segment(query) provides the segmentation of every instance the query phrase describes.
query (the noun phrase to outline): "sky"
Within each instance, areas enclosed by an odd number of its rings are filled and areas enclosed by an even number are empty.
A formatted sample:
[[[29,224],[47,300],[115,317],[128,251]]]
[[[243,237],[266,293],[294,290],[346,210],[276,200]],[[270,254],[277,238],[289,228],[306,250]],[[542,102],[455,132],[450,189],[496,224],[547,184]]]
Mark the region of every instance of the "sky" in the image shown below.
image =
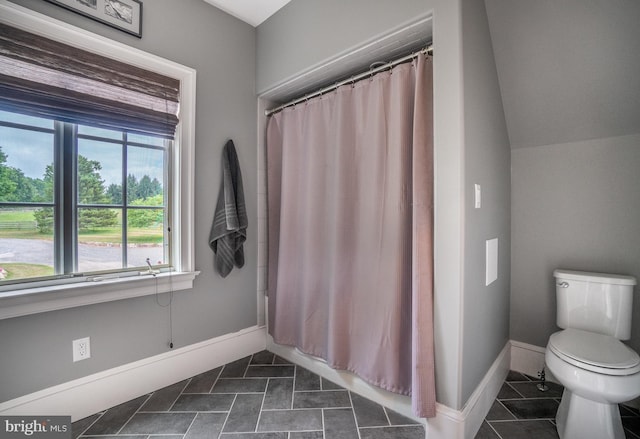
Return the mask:
[[[43,178],[46,166],[52,163],[54,155],[53,143],[54,133],[30,131],[0,126],[0,146],[7,157],[7,165],[22,170],[25,176],[37,179]],[[84,139],[79,139],[78,152],[91,160],[98,160],[102,166],[100,174],[107,188],[111,183],[122,184],[122,160],[121,145]],[[128,167],[127,173],[133,173],[139,180],[145,175],[163,181],[162,161],[163,157],[162,151],[145,148],[129,146],[127,160]],[[0,111],[0,120],[19,122],[24,122],[44,128],[53,128],[53,122],[44,119],[12,114]],[[81,132],[113,138],[115,132],[86,127]],[[145,140],[144,136],[137,136],[136,140]]]

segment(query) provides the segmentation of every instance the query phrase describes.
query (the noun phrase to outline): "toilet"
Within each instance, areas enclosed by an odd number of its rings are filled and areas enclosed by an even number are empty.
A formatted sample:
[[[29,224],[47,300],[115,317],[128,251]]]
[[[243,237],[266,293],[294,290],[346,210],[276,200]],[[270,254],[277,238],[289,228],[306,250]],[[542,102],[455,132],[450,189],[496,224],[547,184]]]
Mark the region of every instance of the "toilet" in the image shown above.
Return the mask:
[[[619,412],[618,403],[626,402],[640,396],[640,358],[637,353],[621,342],[630,338],[631,330],[633,291],[636,281],[635,277],[607,274],[556,269],[554,273],[556,284],[557,308],[557,324],[562,330],[551,335],[545,354],[546,367],[565,388],[556,417],[557,430],[561,439],[624,439],[625,435]]]

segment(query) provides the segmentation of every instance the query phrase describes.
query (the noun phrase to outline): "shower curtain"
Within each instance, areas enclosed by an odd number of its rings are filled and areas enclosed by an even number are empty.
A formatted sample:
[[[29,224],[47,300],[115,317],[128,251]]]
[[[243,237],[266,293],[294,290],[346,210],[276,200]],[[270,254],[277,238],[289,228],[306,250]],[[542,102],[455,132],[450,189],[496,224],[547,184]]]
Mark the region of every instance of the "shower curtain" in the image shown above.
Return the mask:
[[[282,111],[269,118],[267,130],[269,271],[268,276],[269,331],[276,343],[298,347],[303,352],[325,359],[334,368],[352,371],[370,383],[393,392],[411,395],[414,414],[421,417],[435,417],[433,338],[433,241],[432,62],[430,57],[420,55],[412,61]]]

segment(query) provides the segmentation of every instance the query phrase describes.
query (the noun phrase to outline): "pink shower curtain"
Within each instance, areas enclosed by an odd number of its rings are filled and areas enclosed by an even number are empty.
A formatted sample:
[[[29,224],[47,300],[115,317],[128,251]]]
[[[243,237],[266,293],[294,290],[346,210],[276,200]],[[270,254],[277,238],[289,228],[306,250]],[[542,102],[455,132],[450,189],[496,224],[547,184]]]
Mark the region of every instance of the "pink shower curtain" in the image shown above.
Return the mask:
[[[268,278],[269,330],[277,343],[298,347],[303,352],[323,358],[334,368],[352,371],[370,383],[391,391],[412,396],[414,414],[423,417],[435,417],[433,341],[433,246],[432,59],[421,55],[413,61],[275,114],[269,119],[267,131],[269,270]]]

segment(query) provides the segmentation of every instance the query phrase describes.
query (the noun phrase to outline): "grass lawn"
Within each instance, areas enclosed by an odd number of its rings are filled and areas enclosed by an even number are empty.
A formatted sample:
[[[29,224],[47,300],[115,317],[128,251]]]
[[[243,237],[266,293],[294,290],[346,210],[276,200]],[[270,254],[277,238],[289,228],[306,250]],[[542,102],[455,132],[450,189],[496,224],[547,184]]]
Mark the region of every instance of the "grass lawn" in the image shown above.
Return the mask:
[[[2,229],[0,229],[0,238],[5,238],[28,239],[49,240],[53,240],[53,234],[42,234],[37,231],[31,230]]]
[[[108,228],[89,231],[80,231],[78,238],[78,242],[83,243],[95,242],[102,243],[121,243],[121,229],[117,227],[115,228]],[[163,232],[162,227],[152,227],[150,228],[130,228],[128,231],[128,242],[132,244],[163,244]],[[53,240],[53,234],[44,234],[40,233],[36,230],[12,229],[0,229],[0,238],[38,239],[49,240]],[[0,210],[0,222],[11,222],[34,221],[33,211],[29,210]]]
[[[26,210],[17,211],[19,210],[12,211],[7,210],[5,211],[0,211],[0,222],[7,222],[30,221],[34,221],[35,219],[32,211]]]
[[[121,243],[121,231],[118,229],[104,229],[88,232],[81,232],[78,237],[78,241],[81,243],[97,242],[102,243]],[[128,242],[132,244],[163,244],[163,236],[162,229],[130,229],[128,235]],[[0,238],[36,239],[47,240],[53,240],[53,234],[42,234],[36,231],[28,230],[12,230],[0,229]]]
[[[0,266],[6,270],[7,273],[6,280],[14,279],[31,278],[53,275],[54,271],[53,267],[42,265],[19,263],[3,263],[5,264],[0,264]]]
[[[163,244],[163,232],[161,228],[132,228],[128,230],[127,238],[129,244]],[[94,242],[109,243],[121,243],[122,241],[121,233],[120,229],[114,228],[108,228],[84,232],[80,232],[78,236],[78,241],[81,243]]]

